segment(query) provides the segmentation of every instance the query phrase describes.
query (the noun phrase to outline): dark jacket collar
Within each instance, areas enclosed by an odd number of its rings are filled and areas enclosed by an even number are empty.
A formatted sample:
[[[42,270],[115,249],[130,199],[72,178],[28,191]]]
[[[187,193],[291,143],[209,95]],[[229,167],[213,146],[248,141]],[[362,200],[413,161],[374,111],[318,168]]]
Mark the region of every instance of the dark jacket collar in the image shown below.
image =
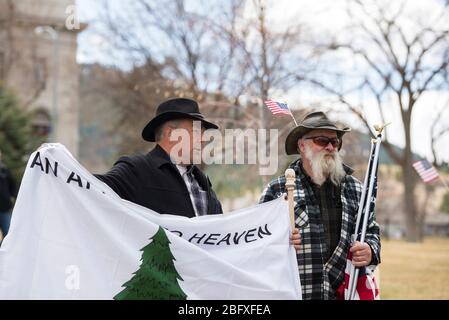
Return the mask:
[[[184,181],[179,171],[176,167],[172,162],[169,155],[160,145],[156,145],[153,150],[147,153],[146,158],[149,161],[155,166],[162,170],[162,166],[168,166],[169,170],[173,172],[178,178],[180,183],[185,187],[187,192],[187,188],[184,184]],[[208,214],[222,213],[221,206],[214,193],[214,197],[212,200],[212,186],[207,176],[196,166],[194,166],[194,174],[200,186],[207,192],[208,200]]]
[[[174,165],[171,160],[170,157],[164,149],[158,144],[157,144],[153,150],[152,150],[147,154],[151,156],[152,163],[153,162],[157,167],[161,167],[163,165],[167,164]]]
[[[180,173],[179,172],[175,165],[171,160],[169,155],[161,146],[157,144],[153,150],[152,150],[147,154],[151,157],[147,157],[159,168],[165,165],[168,165],[176,169],[176,172]],[[211,186],[210,182],[206,175],[196,166],[194,166],[194,174],[200,185],[202,187],[206,190]]]

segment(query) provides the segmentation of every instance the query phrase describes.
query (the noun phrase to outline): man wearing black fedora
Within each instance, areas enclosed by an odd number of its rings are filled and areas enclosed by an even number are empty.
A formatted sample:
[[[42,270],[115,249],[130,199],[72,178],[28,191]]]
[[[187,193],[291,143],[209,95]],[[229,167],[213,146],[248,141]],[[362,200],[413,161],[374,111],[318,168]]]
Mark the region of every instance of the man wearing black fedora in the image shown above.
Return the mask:
[[[145,155],[122,156],[106,174],[96,176],[114,190],[120,197],[148,208],[162,214],[171,214],[192,217],[209,214],[222,214],[222,207],[207,176],[194,164],[193,160],[195,153],[201,153],[201,133],[208,129],[217,129],[218,126],[206,120],[199,110],[197,102],[189,99],[177,98],[163,102],[158,106],[155,117],[146,125],[142,132],[142,136],[144,140],[157,143],[154,149]],[[180,131],[187,133],[187,139],[173,139],[173,134]],[[202,132],[193,132],[198,126]],[[194,122],[201,125],[195,126]],[[180,143],[183,148],[178,148]]]
[[[362,184],[352,174],[353,170],[344,164],[339,153],[342,146],[343,135],[351,129],[347,127],[341,129],[322,112],[314,112],[305,116],[298,126],[293,129],[286,138],[285,149],[288,155],[299,154],[299,158],[289,165],[296,173],[295,189],[294,193],[296,228],[300,229],[301,244],[297,253],[297,259],[301,282],[303,299],[336,299],[339,295],[345,276],[346,257],[349,247],[353,257],[353,264],[357,267],[380,264],[380,248],[379,227],[375,220],[375,213],[370,211],[368,226],[364,243],[357,242],[351,247],[351,235],[354,231],[358,206],[362,191]],[[262,194],[260,202],[266,202],[277,198],[286,192],[285,183],[285,176],[280,176],[269,184]]]

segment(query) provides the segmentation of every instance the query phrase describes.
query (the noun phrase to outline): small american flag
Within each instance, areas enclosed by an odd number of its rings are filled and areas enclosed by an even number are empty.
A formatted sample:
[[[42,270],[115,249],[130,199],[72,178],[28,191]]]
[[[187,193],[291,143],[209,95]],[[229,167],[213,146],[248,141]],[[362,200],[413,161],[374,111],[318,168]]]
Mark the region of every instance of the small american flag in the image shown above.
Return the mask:
[[[413,166],[419,175],[425,183],[428,183],[435,180],[439,178],[439,175],[436,169],[426,160],[421,160],[414,163],[413,162]]]
[[[274,115],[281,114],[283,114],[292,115],[287,104],[285,103],[277,102],[270,99],[265,101],[266,106],[267,106]]]

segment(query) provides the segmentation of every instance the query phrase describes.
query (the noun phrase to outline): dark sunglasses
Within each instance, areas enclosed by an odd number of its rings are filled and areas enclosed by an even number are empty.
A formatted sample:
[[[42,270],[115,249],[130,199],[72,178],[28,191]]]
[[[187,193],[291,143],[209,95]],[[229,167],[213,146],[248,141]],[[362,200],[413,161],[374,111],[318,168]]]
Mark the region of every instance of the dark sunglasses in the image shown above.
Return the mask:
[[[323,136],[316,136],[312,137],[309,137],[303,138],[307,140],[311,139],[316,145],[323,147],[325,147],[330,143],[335,148],[337,148],[340,144],[340,140],[337,138],[331,138]]]

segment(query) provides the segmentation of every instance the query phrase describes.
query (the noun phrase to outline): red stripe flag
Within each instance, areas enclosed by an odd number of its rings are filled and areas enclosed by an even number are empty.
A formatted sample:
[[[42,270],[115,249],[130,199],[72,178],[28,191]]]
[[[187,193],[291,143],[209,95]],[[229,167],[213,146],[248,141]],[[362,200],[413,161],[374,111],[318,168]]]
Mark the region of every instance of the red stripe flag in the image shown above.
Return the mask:
[[[439,175],[437,171],[428,161],[424,159],[413,163],[413,166],[425,184],[433,181],[439,178]]]
[[[361,267],[359,272],[356,284],[355,293],[355,300],[380,300],[379,287],[374,275],[374,270],[369,266],[365,267]],[[336,300],[350,300],[348,291],[351,266],[352,266],[352,253],[348,252],[346,267],[345,272],[345,277],[344,281],[340,287],[336,291]]]
[[[274,115],[281,114],[283,114],[292,115],[287,104],[285,103],[277,102],[273,100],[270,99],[265,101],[266,106],[267,106]]]

